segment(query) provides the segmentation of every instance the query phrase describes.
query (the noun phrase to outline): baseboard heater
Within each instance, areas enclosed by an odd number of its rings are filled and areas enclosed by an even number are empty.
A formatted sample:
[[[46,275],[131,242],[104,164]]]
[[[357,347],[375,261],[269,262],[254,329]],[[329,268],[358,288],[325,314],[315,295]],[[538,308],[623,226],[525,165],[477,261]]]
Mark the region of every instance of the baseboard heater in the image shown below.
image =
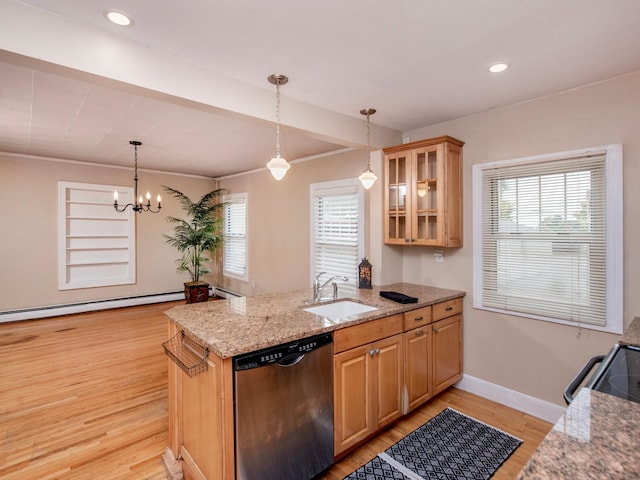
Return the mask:
[[[185,299],[183,290],[178,292],[171,292],[128,297],[123,298],[99,300],[67,304],[0,311],[0,323],[37,319],[64,315],[76,313],[80,313],[132,306],[181,300]],[[242,296],[234,292],[218,287],[210,287],[210,294],[225,298]]]

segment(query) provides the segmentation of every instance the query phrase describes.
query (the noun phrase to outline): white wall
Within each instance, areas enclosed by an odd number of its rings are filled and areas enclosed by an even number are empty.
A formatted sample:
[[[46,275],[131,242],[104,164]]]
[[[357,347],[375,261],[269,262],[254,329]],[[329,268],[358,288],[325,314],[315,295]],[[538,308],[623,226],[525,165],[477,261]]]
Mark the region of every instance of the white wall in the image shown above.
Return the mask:
[[[159,214],[145,213],[136,215],[137,259],[137,282],[130,285],[58,291],[57,256],[58,181],[133,186],[133,173],[131,169],[107,168],[93,165],[5,155],[0,155],[0,217],[2,221],[0,256],[0,311],[4,311],[160,293],[181,291],[189,275],[176,272],[174,260],[181,256],[175,249],[165,244],[163,234],[172,232],[172,225],[165,221],[166,216],[184,217],[179,204],[160,189],[163,183],[182,191],[194,199],[215,188],[207,179],[139,171],[140,191],[150,190],[155,195],[161,192],[163,208]]]
[[[405,281],[465,290],[464,373],[561,405],[562,391],[586,360],[592,356],[606,353],[619,336],[559,325],[473,309],[473,244],[471,168],[473,164],[617,143],[624,145],[624,319],[626,326],[640,311],[640,229],[636,207],[640,202],[640,191],[636,184],[640,176],[640,72],[552,96],[404,133],[413,140],[447,134],[465,141],[464,156],[464,247],[460,249],[445,249],[445,263],[434,263],[433,249],[403,248],[403,272]]]

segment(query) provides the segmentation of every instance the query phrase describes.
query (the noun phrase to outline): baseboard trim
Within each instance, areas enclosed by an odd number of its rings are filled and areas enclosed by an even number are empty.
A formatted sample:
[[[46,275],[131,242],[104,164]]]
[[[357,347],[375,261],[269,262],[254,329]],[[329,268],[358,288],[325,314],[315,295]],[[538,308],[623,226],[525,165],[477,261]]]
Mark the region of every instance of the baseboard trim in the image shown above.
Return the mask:
[[[454,387],[478,395],[501,404],[518,410],[551,423],[555,423],[560,418],[564,412],[565,408],[556,404],[495,384],[479,378],[464,374],[462,379]]]
[[[7,311],[0,311],[0,323],[27,320],[31,320],[64,315],[78,313],[82,313],[124,307],[173,301],[184,300],[184,292],[168,292],[170,293],[155,294],[124,298],[100,300],[71,304],[37,307],[19,310]]]

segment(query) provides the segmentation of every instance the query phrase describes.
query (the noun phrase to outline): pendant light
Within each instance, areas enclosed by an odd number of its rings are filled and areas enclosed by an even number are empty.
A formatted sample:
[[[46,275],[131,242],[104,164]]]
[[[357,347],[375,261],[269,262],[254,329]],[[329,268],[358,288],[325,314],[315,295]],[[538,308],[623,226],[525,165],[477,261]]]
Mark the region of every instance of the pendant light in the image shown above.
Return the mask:
[[[153,213],[157,213],[162,209],[160,195],[157,196],[157,207],[154,211],[152,208],[150,200],[151,196],[149,192],[146,193],[146,202],[145,204],[141,195],[138,198],[138,183],[137,150],[138,145],[139,146],[143,144],[139,141],[135,140],[131,140],[129,143],[134,146],[134,195],[135,203],[129,203],[123,206],[118,205],[118,192],[114,190],[114,201],[113,205],[116,211],[120,212],[124,212],[128,207],[132,207],[132,210],[139,213],[146,211]]]
[[[377,177],[370,167],[370,155],[371,151],[370,132],[370,115],[376,114],[376,109],[371,108],[359,110],[361,115],[366,115],[367,119],[367,152],[366,156],[367,166],[363,173],[358,177],[362,184],[365,189],[370,189],[373,185],[377,179]]]
[[[281,180],[285,175],[290,166],[286,159],[281,156],[280,151],[280,86],[285,85],[288,81],[288,77],[281,74],[273,74],[268,77],[268,81],[272,84],[276,85],[276,155],[268,162],[267,167],[276,180]]]

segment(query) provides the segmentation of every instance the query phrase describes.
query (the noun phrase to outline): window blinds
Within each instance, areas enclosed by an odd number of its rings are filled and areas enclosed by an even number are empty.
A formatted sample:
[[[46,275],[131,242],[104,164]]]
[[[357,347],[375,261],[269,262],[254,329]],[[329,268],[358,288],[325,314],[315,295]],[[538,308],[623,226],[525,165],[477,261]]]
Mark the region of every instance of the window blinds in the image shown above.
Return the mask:
[[[224,273],[233,276],[244,278],[247,276],[247,252],[246,217],[246,195],[239,194],[225,197],[224,240],[224,253],[223,257],[224,267]]]
[[[520,164],[512,164],[482,170],[482,302],[485,307],[601,326],[606,323],[606,281],[605,152],[580,157]]]
[[[312,276],[325,271],[329,276],[338,275],[349,277],[349,288],[355,289],[357,280],[357,270],[363,245],[363,235],[361,222],[360,201],[359,189],[357,185],[328,188],[312,188],[312,237],[311,241],[312,257]]]

